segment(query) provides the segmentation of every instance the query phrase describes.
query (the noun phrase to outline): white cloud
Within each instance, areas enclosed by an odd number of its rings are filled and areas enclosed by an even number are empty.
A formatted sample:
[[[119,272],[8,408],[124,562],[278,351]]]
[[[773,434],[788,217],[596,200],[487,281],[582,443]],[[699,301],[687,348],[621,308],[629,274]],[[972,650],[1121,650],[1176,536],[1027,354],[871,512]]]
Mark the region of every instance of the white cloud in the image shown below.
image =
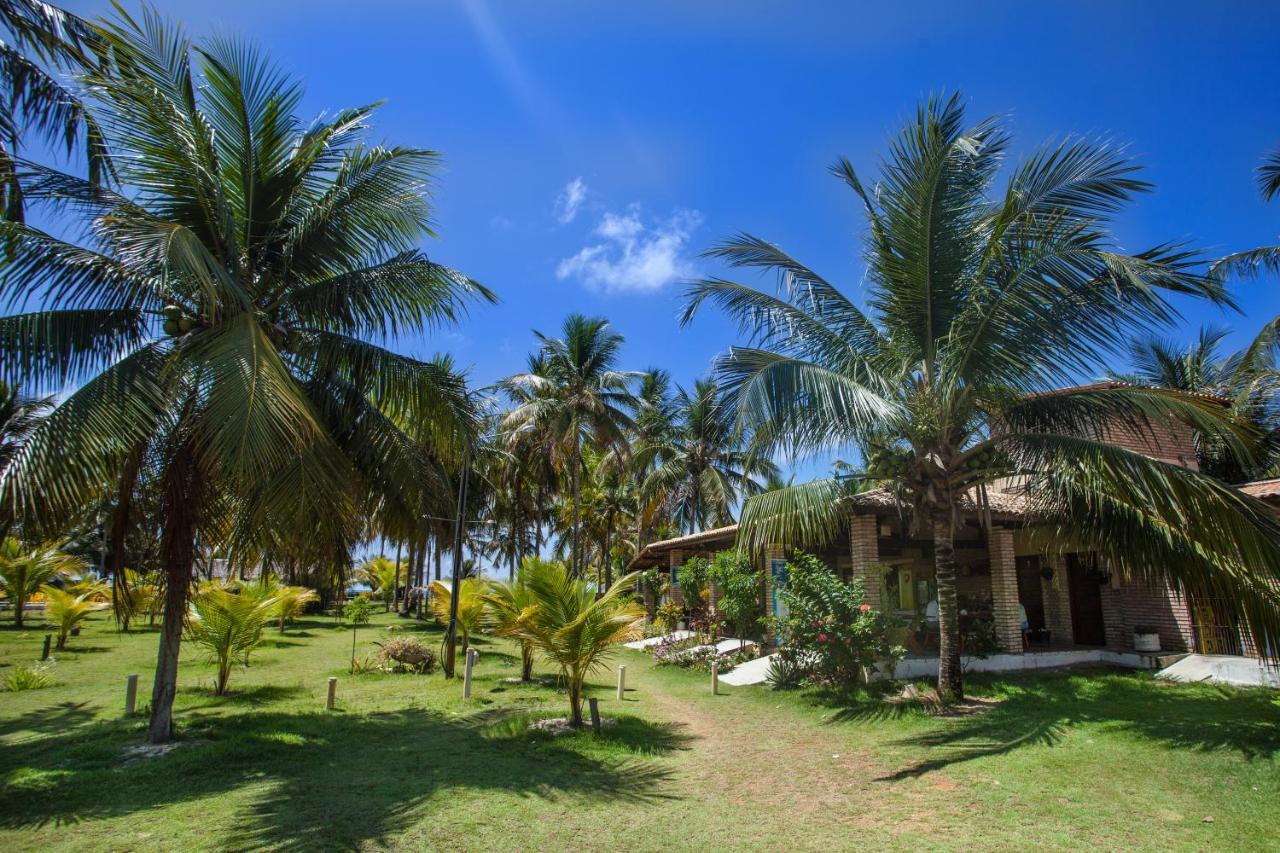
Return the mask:
[[[694,276],[694,267],[686,255],[687,244],[692,233],[702,222],[702,216],[697,210],[679,210],[666,220],[646,224],[638,205],[632,205],[623,213],[606,212],[594,232],[602,241],[586,247],[559,263],[556,275],[561,279],[576,278],[589,288],[609,293],[631,292],[652,294],[675,281]]]
[[[556,199],[556,218],[562,225],[571,223],[576,217],[587,194],[587,186],[582,177],[578,176],[568,183]]]

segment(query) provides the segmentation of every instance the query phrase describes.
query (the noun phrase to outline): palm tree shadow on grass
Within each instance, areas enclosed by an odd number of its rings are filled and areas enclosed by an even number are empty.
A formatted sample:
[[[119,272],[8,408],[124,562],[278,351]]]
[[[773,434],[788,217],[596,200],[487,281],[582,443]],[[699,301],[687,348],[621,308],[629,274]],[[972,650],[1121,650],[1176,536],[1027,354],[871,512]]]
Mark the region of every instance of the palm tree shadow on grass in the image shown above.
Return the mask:
[[[0,766],[26,769],[37,782],[0,787],[0,827],[15,828],[78,822],[133,814],[267,783],[246,807],[245,818],[229,830],[224,845],[236,849],[266,846],[285,849],[346,848],[402,831],[423,818],[421,807],[434,793],[456,788],[540,798],[641,803],[669,798],[663,790],[671,772],[644,757],[686,747],[689,738],[676,728],[631,719],[601,740],[623,752],[623,758],[603,761],[575,749],[576,738],[530,737],[521,726],[508,730],[502,712],[483,712],[459,721],[432,711],[407,710],[364,715],[324,714],[249,714],[190,719],[184,735],[188,745],[162,757],[134,763],[121,772],[124,748],[137,742],[134,727],[117,723],[77,724],[74,717],[47,737],[0,745]]]
[[[1280,752],[1280,731],[1273,692],[1259,689],[1241,689],[1204,684],[1176,685],[1154,681],[1149,676],[1105,671],[1037,676],[994,683],[1003,698],[983,713],[956,718],[942,718],[929,731],[896,740],[892,745],[924,748],[925,757],[879,779],[886,782],[916,777],[959,763],[1009,753],[1027,746],[1057,746],[1068,730],[1080,726],[1100,726],[1112,731],[1123,731],[1172,748],[1212,751],[1233,750],[1247,759],[1269,759]],[[918,710],[908,703],[897,704],[866,699],[841,708],[830,721],[868,723],[901,717]]]

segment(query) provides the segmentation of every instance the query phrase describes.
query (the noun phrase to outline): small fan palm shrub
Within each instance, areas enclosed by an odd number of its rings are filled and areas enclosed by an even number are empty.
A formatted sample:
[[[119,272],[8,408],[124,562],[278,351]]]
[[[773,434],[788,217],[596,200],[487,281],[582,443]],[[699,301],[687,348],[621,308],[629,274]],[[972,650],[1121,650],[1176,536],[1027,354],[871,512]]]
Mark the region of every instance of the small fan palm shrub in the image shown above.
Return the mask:
[[[376,597],[384,603],[384,609],[389,610],[395,594],[398,568],[395,562],[384,556],[379,555],[364,562],[358,570],[358,577],[370,585]]]
[[[537,603],[529,584],[530,579],[536,575],[555,570],[557,564],[530,555],[522,561],[521,567],[514,583],[494,583],[486,597],[491,609],[494,631],[497,635],[517,639],[521,647],[521,681],[531,681],[535,648],[532,640],[521,633],[522,624],[532,616]]]
[[[301,586],[286,586],[277,588],[274,595],[275,601],[275,615],[278,621],[278,630],[283,633],[287,624],[291,623],[304,613],[309,605],[319,600],[318,594],[315,590]]]
[[[192,610],[187,621],[187,637],[203,648],[217,668],[216,695],[225,695],[233,662],[248,655],[260,642],[264,626],[271,621],[275,608],[275,598],[262,598],[234,593],[224,588],[214,587],[200,591],[192,600]]]
[[[26,546],[15,537],[7,537],[0,541],[0,586],[5,596],[14,606],[16,627],[22,628],[24,623],[24,613],[27,602],[42,586],[56,579],[74,576],[88,568],[83,560],[63,552],[55,545],[46,543],[31,547]]]
[[[546,569],[528,577],[527,582],[533,602],[527,617],[521,620],[513,636],[530,643],[558,667],[568,689],[571,723],[575,728],[582,725],[583,686],[589,673],[602,667],[617,644],[638,638],[643,632],[644,610],[631,599],[636,577],[634,573],[619,579],[599,598],[587,582],[573,578],[561,563],[549,563]]]
[[[53,686],[57,683],[51,673],[53,660],[42,663],[16,667],[5,674],[4,681],[4,688],[10,692],[18,692],[27,690],[40,689]]]
[[[145,616],[153,623],[163,604],[163,594],[162,577],[159,573],[145,574],[129,569],[124,569],[124,582],[113,589],[111,600],[116,619],[122,630],[128,631],[133,619]]]
[[[461,634],[463,656],[467,652],[471,635],[482,627],[489,611],[487,596],[489,592],[489,584],[480,578],[465,578],[460,582],[457,618],[457,629]],[[450,616],[452,587],[450,583],[442,580],[435,580],[430,586],[432,610],[435,616],[447,626]]]
[[[96,610],[103,606],[94,595],[100,591],[96,586],[80,594],[48,585],[44,585],[40,588],[47,601],[44,615],[47,622],[58,631],[56,646],[58,650],[65,649],[69,635]]]

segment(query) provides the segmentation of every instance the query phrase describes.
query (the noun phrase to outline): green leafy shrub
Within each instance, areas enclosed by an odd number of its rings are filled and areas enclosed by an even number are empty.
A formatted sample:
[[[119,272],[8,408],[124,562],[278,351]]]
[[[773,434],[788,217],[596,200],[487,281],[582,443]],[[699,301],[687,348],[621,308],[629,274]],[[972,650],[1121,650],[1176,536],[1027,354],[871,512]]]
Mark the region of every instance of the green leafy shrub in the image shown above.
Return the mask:
[[[861,580],[846,584],[816,557],[797,551],[788,563],[788,582],[780,593],[789,608],[789,615],[778,622],[784,646],[797,652],[800,659],[810,663],[814,676],[825,683],[842,686],[861,684],[870,669],[882,664],[892,665],[905,654],[905,649],[890,642],[890,634],[896,623],[865,602]]]
[[[753,635],[760,622],[760,603],[763,597],[764,579],[763,573],[756,569],[747,555],[737,551],[722,551],[717,553],[709,568],[709,579],[719,587],[718,611],[732,628],[736,635],[744,638]]]
[[[705,557],[693,557],[678,569],[678,581],[682,593],[684,608],[691,621],[701,621],[705,618],[709,597],[708,587],[710,564]]]
[[[346,602],[342,611],[344,619],[354,625],[367,624],[371,619],[374,609],[372,602],[366,597],[357,596]]]
[[[53,686],[57,683],[52,675],[52,660],[42,664],[19,666],[5,674],[4,684],[6,691],[15,692],[45,688]]]

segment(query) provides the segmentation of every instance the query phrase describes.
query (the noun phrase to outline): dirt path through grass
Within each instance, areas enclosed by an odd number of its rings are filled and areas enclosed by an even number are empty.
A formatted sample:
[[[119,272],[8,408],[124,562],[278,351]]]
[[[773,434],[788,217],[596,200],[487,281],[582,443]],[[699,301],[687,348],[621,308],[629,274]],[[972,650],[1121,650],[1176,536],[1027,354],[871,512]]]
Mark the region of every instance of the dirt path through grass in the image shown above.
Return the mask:
[[[901,831],[918,832],[929,828],[919,802],[922,794],[954,789],[954,784],[941,777],[922,784],[896,785],[883,780],[894,771],[873,758],[868,750],[852,746],[840,727],[829,726],[790,712],[780,696],[766,719],[761,699],[740,694],[689,696],[666,690],[655,690],[644,698],[655,714],[680,727],[693,740],[674,775],[687,795],[706,799],[710,791],[715,801],[743,816],[755,830],[785,831],[788,824],[815,822],[854,829],[901,827]],[[895,800],[894,820],[886,824],[886,805]],[[916,808],[899,812],[903,800],[917,800]]]

